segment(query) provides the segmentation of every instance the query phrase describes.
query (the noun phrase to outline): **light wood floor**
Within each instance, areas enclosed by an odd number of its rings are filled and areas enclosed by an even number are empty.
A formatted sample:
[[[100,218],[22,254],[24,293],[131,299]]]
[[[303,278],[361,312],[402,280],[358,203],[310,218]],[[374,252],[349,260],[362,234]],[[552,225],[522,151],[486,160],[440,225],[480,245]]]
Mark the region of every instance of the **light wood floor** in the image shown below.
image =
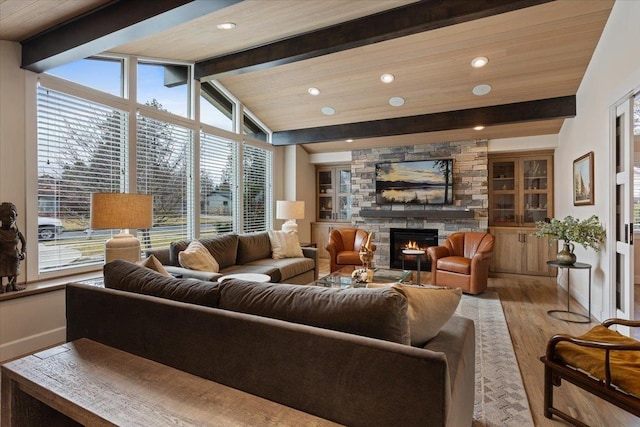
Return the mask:
[[[489,279],[489,290],[497,292],[500,297],[535,424],[537,426],[564,426],[568,424],[557,418],[550,420],[543,416],[543,365],[538,358],[544,354],[547,339],[556,333],[582,334],[595,325],[569,323],[553,319],[546,314],[547,310],[566,307],[566,292],[556,284],[555,277],[513,276]],[[592,426],[613,427],[624,427],[640,426],[640,419],[575,387],[564,381],[562,386],[554,391],[554,402],[555,406],[566,411]],[[587,314],[587,310],[581,307],[575,300],[571,299],[571,309]],[[329,274],[328,262],[320,261],[320,275]],[[425,276],[422,283],[430,283]],[[637,286],[636,299],[640,293]]]

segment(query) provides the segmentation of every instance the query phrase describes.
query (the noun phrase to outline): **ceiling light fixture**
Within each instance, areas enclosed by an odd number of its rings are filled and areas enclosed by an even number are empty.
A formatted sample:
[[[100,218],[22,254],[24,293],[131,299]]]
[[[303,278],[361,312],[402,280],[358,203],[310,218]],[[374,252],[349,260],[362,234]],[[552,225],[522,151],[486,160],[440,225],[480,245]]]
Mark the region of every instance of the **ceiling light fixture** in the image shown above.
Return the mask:
[[[489,61],[490,60],[486,57],[482,56],[474,58],[471,62],[471,66],[474,68],[480,68],[486,66]]]
[[[473,129],[477,131],[483,130],[486,127],[482,125],[477,125],[479,126],[475,126]]]
[[[404,105],[405,101],[404,98],[400,97],[393,97],[389,99],[389,103],[391,106],[398,107]]]
[[[217,25],[216,28],[220,30],[228,30],[232,29],[236,27],[236,24],[232,22],[225,22]]]
[[[322,107],[321,111],[324,115],[331,116],[335,114],[336,112],[336,110],[334,108],[327,106],[323,107]]]
[[[383,83],[387,83],[387,84],[392,82],[395,80],[395,76],[392,74],[386,73],[381,75],[380,79]]]
[[[492,89],[490,85],[486,84],[482,84],[475,86],[472,91],[474,95],[479,96],[483,96],[489,93]]]
[[[320,90],[319,89],[314,87],[310,87],[309,89],[308,87],[308,93],[313,96],[318,96],[320,94]]]

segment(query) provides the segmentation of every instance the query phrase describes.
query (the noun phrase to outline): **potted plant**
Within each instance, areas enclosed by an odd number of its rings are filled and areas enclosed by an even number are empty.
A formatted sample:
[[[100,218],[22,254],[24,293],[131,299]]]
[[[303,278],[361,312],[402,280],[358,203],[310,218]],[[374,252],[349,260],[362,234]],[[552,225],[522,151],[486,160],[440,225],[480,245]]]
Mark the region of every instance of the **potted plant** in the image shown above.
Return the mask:
[[[598,252],[606,236],[606,232],[596,215],[593,215],[585,220],[579,220],[571,216],[566,216],[563,220],[553,219],[547,219],[544,221],[539,221],[535,224],[538,229],[533,235],[537,237],[550,237],[550,241],[563,240],[563,249],[557,255],[557,262],[564,264],[570,265],[575,263],[576,257],[573,252],[574,248],[574,243],[578,243],[586,249],[591,248]]]

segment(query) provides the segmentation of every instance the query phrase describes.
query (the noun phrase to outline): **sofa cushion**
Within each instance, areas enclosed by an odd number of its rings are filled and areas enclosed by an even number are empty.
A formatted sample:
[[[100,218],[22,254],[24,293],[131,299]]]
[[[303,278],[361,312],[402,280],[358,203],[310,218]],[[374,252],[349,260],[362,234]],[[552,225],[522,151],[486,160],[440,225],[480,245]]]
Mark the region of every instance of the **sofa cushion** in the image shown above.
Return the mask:
[[[233,311],[263,316],[390,341],[405,344],[410,344],[406,297],[388,288],[370,289],[363,288],[341,289],[310,286],[248,282],[239,280],[229,280],[220,285],[220,308]]]
[[[459,304],[461,298],[462,292],[460,288],[452,288],[432,286],[418,286],[406,285],[395,283],[392,288],[403,294],[408,299],[408,312],[411,344],[415,346],[422,346],[437,335],[444,324],[451,318]]]
[[[238,248],[238,234],[227,234],[211,238],[204,238],[199,240],[209,251],[218,263],[221,270],[236,263],[237,252]],[[184,251],[190,243],[190,241],[177,241],[171,243],[169,257],[170,265],[180,266],[178,256],[179,252]]]
[[[267,258],[271,258],[271,245],[268,233],[266,232],[261,232],[257,233],[245,234],[238,235],[238,246],[236,263],[241,265],[256,260]]]
[[[141,261],[136,264],[147,268],[157,272],[165,276],[169,277],[171,276],[169,273],[157,258],[153,255],[149,255],[148,257]]]
[[[304,257],[302,249],[296,232],[287,232],[283,231],[269,230],[268,233],[271,244],[272,254],[273,259],[293,258]]]
[[[194,239],[185,250],[178,253],[179,264],[183,267],[199,271],[218,272],[220,268],[218,263],[208,250],[201,242]]]
[[[210,252],[219,264],[221,270],[225,268],[236,264],[238,245],[238,234],[228,234],[212,238],[200,239],[200,241]]]
[[[272,280],[272,282],[281,282],[286,283],[287,279],[291,278],[309,271],[313,271],[315,267],[315,263],[313,259],[302,257],[304,258],[288,258],[275,260],[270,258],[257,260],[245,265],[246,266],[269,266],[278,271],[278,275],[277,280]]]
[[[189,303],[211,307],[217,307],[219,302],[219,291],[217,283],[201,281],[193,279],[179,279],[164,276],[154,271],[123,260],[114,260],[104,265],[104,287],[159,297]]]

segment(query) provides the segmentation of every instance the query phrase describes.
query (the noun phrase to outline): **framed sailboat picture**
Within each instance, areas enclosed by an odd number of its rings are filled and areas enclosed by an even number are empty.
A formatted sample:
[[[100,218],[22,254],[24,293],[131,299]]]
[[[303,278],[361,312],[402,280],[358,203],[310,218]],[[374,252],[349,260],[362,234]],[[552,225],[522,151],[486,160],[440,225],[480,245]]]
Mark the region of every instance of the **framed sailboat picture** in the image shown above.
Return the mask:
[[[573,161],[573,203],[575,206],[582,205],[594,205],[594,153],[592,151]]]

